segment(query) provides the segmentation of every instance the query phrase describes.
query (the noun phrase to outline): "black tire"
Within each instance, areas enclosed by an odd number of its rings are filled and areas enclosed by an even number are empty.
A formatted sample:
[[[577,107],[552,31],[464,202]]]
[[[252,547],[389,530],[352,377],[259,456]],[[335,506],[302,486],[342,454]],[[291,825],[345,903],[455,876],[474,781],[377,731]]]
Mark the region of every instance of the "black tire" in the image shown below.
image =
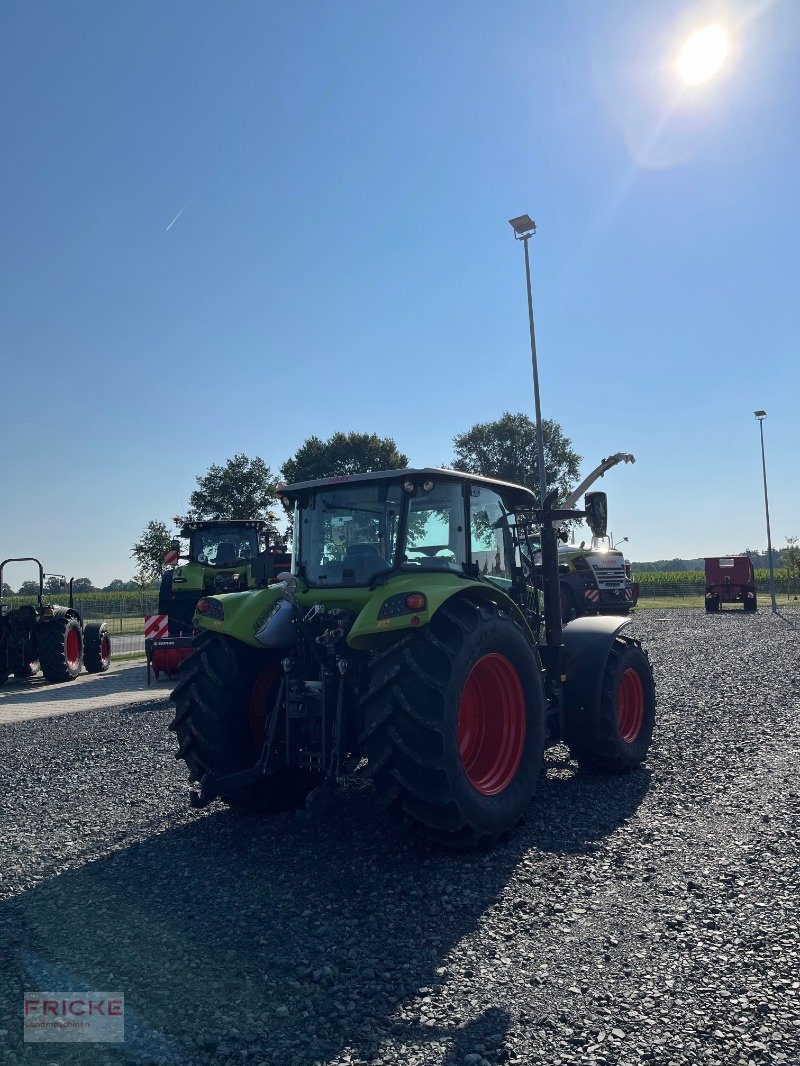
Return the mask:
[[[537,659],[530,644],[512,619],[487,600],[480,604],[459,596],[438,609],[430,624],[403,637],[379,654],[371,667],[370,686],[363,699],[365,723],[364,742],[370,773],[384,802],[397,807],[436,841],[455,847],[490,847],[521,820],[540,782],[545,736],[545,706]],[[505,680],[494,691],[514,694],[506,702],[505,717],[512,727],[488,737],[488,729],[500,722],[501,699],[491,702],[491,679],[496,668]],[[495,775],[491,786],[489,771],[482,777],[481,759]],[[487,718],[485,708],[499,712]]]
[[[111,643],[106,623],[89,623],[83,629],[83,660],[84,666],[88,673],[98,673],[108,671],[111,661]]]
[[[718,597],[714,596],[715,597],[706,598],[705,603],[705,607],[706,613],[718,613],[720,604]]]
[[[28,679],[36,675],[40,669],[40,663],[38,659],[31,659],[30,661],[16,662],[13,665],[13,672],[15,677],[19,679]]]
[[[655,723],[655,690],[651,666],[647,655],[639,645],[629,638],[617,635],[606,662],[601,685],[599,703],[575,706],[567,701],[565,712],[565,735],[572,755],[582,769],[613,773],[623,773],[641,764],[647,756]]]
[[[577,600],[573,591],[570,587],[562,583],[560,587],[561,621],[563,625],[579,617],[580,613],[578,607]]]
[[[76,679],[80,671],[82,652],[82,639],[80,622],[73,615],[57,614],[45,621],[40,621],[38,627],[38,649],[42,672],[49,682],[64,682]]]
[[[251,768],[257,761],[264,745],[253,738],[250,725],[250,703],[256,682],[265,667],[276,659],[229,640],[223,636],[206,632],[196,638],[193,652],[179,667],[179,681],[170,697],[176,708],[175,716],[169,727],[178,737],[178,750],[174,757],[185,762],[189,771],[189,780],[199,782],[209,773],[220,776]],[[282,767],[259,782],[221,797],[227,804],[266,813],[298,809],[303,806],[308,793],[321,783],[323,775],[316,772]],[[273,685],[265,699],[274,701],[277,691]]]
[[[752,599],[745,599],[744,604],[744,610],[747,612],[757,612],[757,597],[754,595]]]

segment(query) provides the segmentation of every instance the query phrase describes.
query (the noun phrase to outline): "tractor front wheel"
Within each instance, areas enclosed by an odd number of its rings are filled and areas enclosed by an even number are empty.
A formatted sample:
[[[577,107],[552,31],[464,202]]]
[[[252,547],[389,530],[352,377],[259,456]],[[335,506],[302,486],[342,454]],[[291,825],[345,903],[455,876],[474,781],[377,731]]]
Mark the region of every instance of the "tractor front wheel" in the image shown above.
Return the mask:
[[[84,627],[83,634],[84,641],[83,660],[87,672],[92,673],[104,672],[108,670],[111,662],[111,643],[105,623],[89,623]]]
[[[13,663],[13,668],[14,676],[18,679],[28,679],[36,675],[39,671],[40,667],[40,663],[38,659],[28,659],[21,661],[17,661]]]
[[[540,674],[534,651],[512,618],[490,602],[458,597],[439,609],[428,626],[402,637],[377,656],[372,668],[369,688],[364,697],[365,724],[364,741],[370,772],[385,803],[396,805],[437,842],[454,847],[489,847],[519,823],[540,783],[545,735],[545,708]]]
[[[655,720],[655,688],[649,659],[641,647],[629,638],[617,636],[607,659],[602,679],[599,702],[576,706],[567,703],[565,719],[566,739],[572,755],[582,769],[619,773],[633,769],[644,761],[650,746]]]
[[[185,762],[189,771],[189,780],[200,783],[207,774],[221,777],[253,767],[261,755],[277,694],[281,672],[280,659],[235,644],[221,635],[206,632],[197,637],[193,652],[179,667],[179,681],[170,697],[175,706],[175,716],[169,727],[177,735],[178,750],[174,757]],[[282,766],[258,783],[245,786],[220,797],[230,805],[267,813],[302,808],[309,792],[322,782],[321,773]]]
[[[40,621],[38,628],[38,649],[42,672],[49,682],[63,682],[74,680],[79,675],[82,655],[82,642],[81,627],[78,619],[71,615],[55,615],[46,621]]]

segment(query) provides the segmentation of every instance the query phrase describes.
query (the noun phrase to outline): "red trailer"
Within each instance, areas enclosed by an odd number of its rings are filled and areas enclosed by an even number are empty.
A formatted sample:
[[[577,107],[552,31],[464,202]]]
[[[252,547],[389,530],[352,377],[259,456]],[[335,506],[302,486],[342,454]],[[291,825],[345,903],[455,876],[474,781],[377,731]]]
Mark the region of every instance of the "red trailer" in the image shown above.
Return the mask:
[[[757,608],[757,602],[754,572],[752,562],[746,554],[726,557],[705,557],[706,590],[705,595],[705,608],[707,613],[717,613],[724,604],[741,603],[745,611],[754,612]]]

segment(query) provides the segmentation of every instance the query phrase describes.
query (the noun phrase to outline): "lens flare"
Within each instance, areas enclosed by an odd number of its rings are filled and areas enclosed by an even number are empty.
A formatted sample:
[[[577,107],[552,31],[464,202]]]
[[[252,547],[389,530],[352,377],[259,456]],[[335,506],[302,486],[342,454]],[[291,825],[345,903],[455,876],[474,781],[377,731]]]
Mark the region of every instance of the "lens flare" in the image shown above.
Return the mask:
[[[719,71],[726,57],[728,50],[728,35],[720,25],[710,25],[692,35],[684,44],[677,59],[677,72],[686,85],[694,85],[706,81]]]

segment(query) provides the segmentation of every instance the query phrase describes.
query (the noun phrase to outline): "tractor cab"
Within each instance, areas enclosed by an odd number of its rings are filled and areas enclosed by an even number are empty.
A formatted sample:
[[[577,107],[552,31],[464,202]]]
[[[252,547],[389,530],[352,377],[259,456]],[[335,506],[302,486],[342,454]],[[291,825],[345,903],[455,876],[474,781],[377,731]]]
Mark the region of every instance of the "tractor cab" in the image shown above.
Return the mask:
[[[529,489],[455,471],[427,468],[355,475],[344,481],[328,479],[291,486],[284,490],[284,500],[296,502],[293,536],[294,575],[313,588],[373,587],[400,575],[447,574],[492,581],[507,590],[511,586],[515,570],[514,510],[519,507],[533,508],[535,501]]]
[[[231,520],[209,521],[184,522],[180,535],[184,540],[188,540],[188,562],[217,569],[234,567],[257,557],[266,548],[266,523],[259,521]]]

